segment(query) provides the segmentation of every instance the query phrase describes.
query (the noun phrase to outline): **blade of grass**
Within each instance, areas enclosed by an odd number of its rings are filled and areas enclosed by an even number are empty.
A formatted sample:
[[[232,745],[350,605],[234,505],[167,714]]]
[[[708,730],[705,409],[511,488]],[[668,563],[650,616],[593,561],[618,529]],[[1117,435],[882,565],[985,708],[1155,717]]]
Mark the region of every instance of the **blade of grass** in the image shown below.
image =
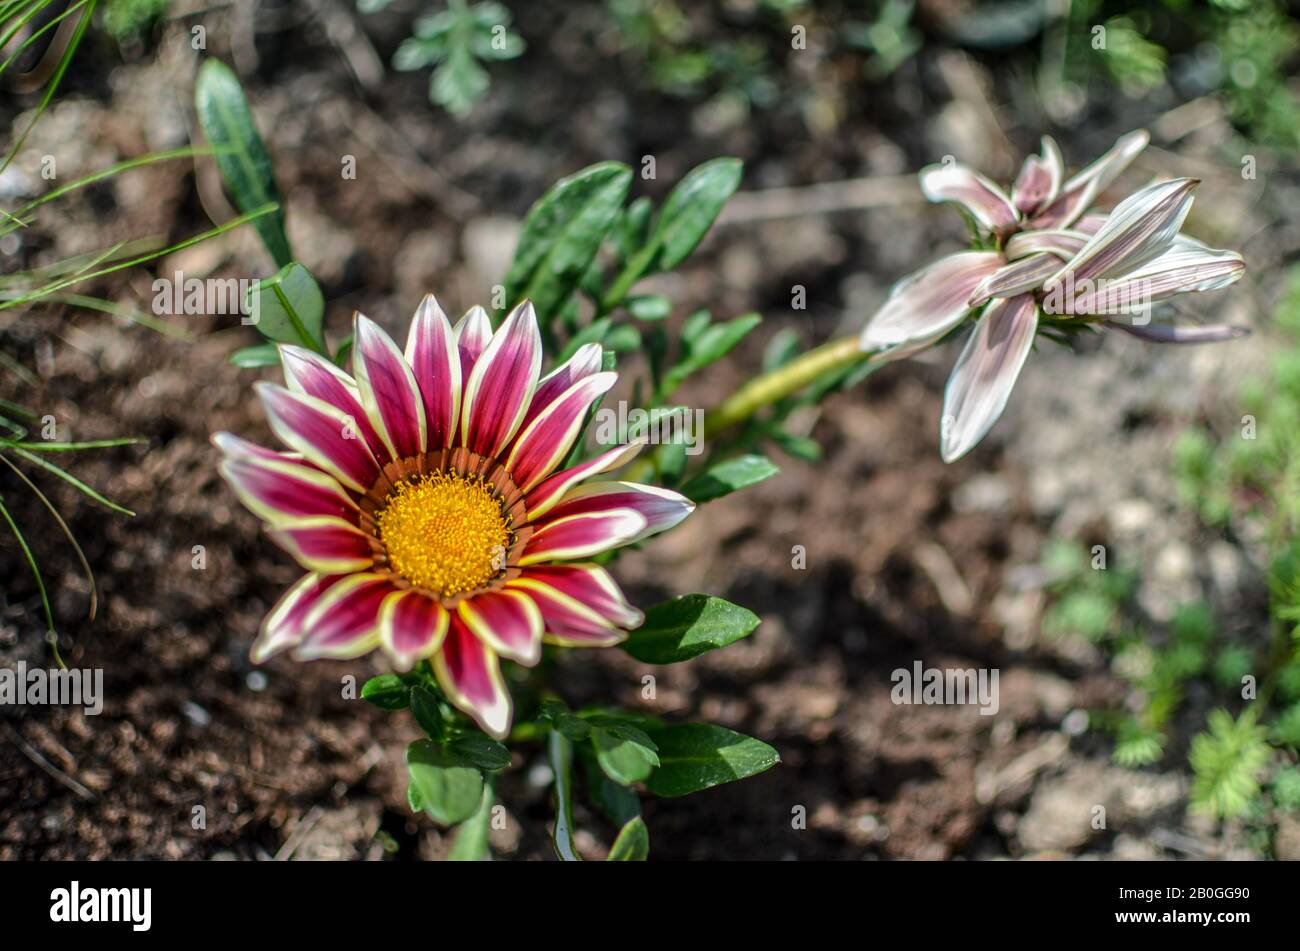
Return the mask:
[[[132,159],[126,160],[56,188],[33,200],[15,212],[6,214],[15,219],[22,219],[41,206],[62,196],[129,170],[179,158],[185,158],[211,153],[210,149],[186,146],[164,152],[152,153]],[[0,228],[0,238],[16,229],[19,224]]]
[[[8,447],[18,455],[58,476],[89,497],[112,510],[130,516],[135,516],[134,512],[108,499],[73,475],[35,454],[24,449],[13,443],[9,443]]]
[[[39,452],[61,452],[108,448],[144,443],[148,441],[139,437],[121,437],[112,439],[77,442],[29,442],[6,440],[0,439],[0,448],[17,448]]]
[[[93,572],[82,548],[64,519],[46,495],[16,466],[4,455],[0,453],[0,460],[12,470],[36,496],[50,513],[73,548],[88,582],[90,590],[90,604],[88,620],[94,621],[97,611],[97,588]]]
[[[84,5],[85,9],[75,31],[62,55],[54,74],[50,80],[34,115],[12,145],[4,160],[0,165],[0,174],[6,170],[51,102],[80,44],[92,21],[97,0],[82,0],[65,12],[64,16]]]
[[[50,637],[54,637],[54,625],[51,608],[44,582],[37,563],[25,538],[4,503],[3,496],[0,496],[0,515],[5,521],[14,535],[37,583]]]
[[[22,298],[0,302],[0,311],[40,299],[78,283],[94,279],[166,256],[227,232],[277,210],[279,205],[271,204],[239,216],[218,227],[176,243],[160,250],[136,257],[90,273],[77,275],[38,289],[31,290]]]

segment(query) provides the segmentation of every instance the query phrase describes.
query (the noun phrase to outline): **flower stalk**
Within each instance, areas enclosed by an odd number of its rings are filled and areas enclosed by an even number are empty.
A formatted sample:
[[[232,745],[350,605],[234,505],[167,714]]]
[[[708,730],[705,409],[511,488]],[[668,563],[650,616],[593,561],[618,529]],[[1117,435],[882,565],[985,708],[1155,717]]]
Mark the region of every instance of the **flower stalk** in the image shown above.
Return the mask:
[[[834,339],[801,355],[785,365],[758,376],[746,383],[705,415],[704,424],[706,435],[714,436],[747,420],[760,410],[800,391],[831,371],[856,366],[874,356],[862,350],[857,335]]]

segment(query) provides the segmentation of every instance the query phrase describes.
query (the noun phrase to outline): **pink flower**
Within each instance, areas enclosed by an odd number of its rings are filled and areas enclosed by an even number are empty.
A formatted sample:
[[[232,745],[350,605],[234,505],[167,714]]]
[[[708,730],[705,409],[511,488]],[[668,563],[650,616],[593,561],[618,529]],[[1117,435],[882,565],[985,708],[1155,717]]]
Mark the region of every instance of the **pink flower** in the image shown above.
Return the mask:
[[[680,523],[695,507],[682,495],[653,486],[586,479],[624,465],[641,445],[618,446],[572,468],[562,469],[592,403],[614,385],[616,373],[601,371],[602,347],[591,344],[541,378],[542,346],[532,305],[523,302],[494,333],[486,311],[475,307],[453,327],[431,295],[414,317],[404,355],[385,332],[360,313],[355,318],[352,377],[308,349],[280,347],[288,388],[262,382],[257,387],[273,431],[292,452],[267,450],[224,432],[213,437],[224,456],[220,470],[245,505],[265,521],[269,535],[308,570],[266,617],[252,655],[257,662],[289,648],[298,659],[355,657],[380,647],[401,670],[429,657],[446,696],[495,738],[507,735],[512,719],[511,698],[501,675],[499,657],[534,666],[544,641],[571,647],[618,644],[642,619],[604,568],[585,560]]]
[[[978,312],[976,325],[948,380],[941,430],[941,454],[948,463],[960,458],[979,442],[1001,415],[1042,323],[1106,322],[1145,339],[1167,342],[1203,342],[1240,336],[1240,329],[1222,326],[1181,329],[1149,324],[1149,306],[1178,294],[1227,287],[1244,274],[1244,260],[1235,252],[1212,249],[1179,232],[1199,182],[1188,178],[1156,183],[1123,200],[1108,216],[1084,213],[1145,146],[1149,137],[1141,131],[1126,135],[1089,167],[1066,181],[1059,148],[1044,136],[1041,154],[1027,158],[1009,196],[993,182],[957,162],[922,170],[921,189],[931,201],[957,203],[976,231],[976,249],[947,256],[900,281],[861,333],[861,349],[894,360],[928,348]]]

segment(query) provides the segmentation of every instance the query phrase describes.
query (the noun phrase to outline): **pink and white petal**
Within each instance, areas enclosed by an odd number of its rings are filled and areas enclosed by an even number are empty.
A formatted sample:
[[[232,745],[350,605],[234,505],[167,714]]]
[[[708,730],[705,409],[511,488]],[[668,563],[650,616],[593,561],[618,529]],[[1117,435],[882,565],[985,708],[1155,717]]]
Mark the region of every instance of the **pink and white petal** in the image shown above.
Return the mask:
[[[983,175],[960,163],[931,165],[920,172],[921,190],[930,202],[954,202],[962,206],[982,227],[991,232],[1004,233],[1016,227],[1019,216],[1011,201],[999,187]]]
[[[639,536],[646,529],[647,519],[640,513],[630,509],[616,509],[573,514],[562,518],[553,518],[536,530],[528,542],[518,564],[524,566],[554,561],[583,559],[625,545]]]
[[[387,596],[381,605],[379,615],[381,646],[400,670],[409,670],[417,661],[433,655],[440,649],[449,627],[450,615],[440,602],[417,590],[408,589],[395,591]]]
[[[529,568],[520,577],[547,584],[551,588],[584,606],[601,618],[619,628],[634,629],[643,623],[645,614],[629,603],[621,589],[606,569],[592,562],[566,565],[540,565]]]
[[[1045,209],[1036,214],[1029,223],[1029,228],[1065,228],[1070,226],[1118,177],[1149,142],[1149,135],[1142,129],[1121,137],[1109,150],[1090,165],[1065,182],[1058,197]]]
[[[529,571],[508,583],[508,589],[527,593],[541,611],[544,627],[544,642],[573,647],[608,647],[622,642],[627,636],[627,632],[612,619],[603,615],[550,581]]]
[[[1091,213],[1083,216],[1071,226],[1071,230],[1090,236],[1094,235],[1105,223],[1110,215],[1103,213]]]
[[[888,351],[908,345],[932,342],[959,325],[969,312],[968,299],[980,282],[997,271],[1006,262],[998,252],[968,251],[944,257],[898,282],[892,289],[886,302],[867,323],[862,332],[861,347],[864,351]]]
[[[505,464],[515,484],[524,492],[528,492],[549,475],[567,456],[578,436],[592,402],[612,388],[617,379],[615,372],[602,372],[579,380],[558,396],[521,431]]]
[[[643,449],[644,443],[634,442],[613,448],[585,462],[556,473],[543,481],[524,498],[528,518],[533,521],[538,520],[560,502],[569,490],[586,479],[618,468],[632,460]]]
[[[521,433],[544,410],[557,398],[574,384],[601,371],[603,360],[603,348],[597,342],[581,346],[570,359],[542,378],[532,396],[528,410],[520,427]]]
[[[424,298],[411,325],[405,353],[422,396],[427,428],[427,447],[432,450],[450,447],[454,442],[460,408],[462,387],[461,364],[455,335],[447,317],[431,293]]]
[[[496,457],[518,430],[539,377],[542,351],[540,334],[531,302],[525,301],[510,313],[475,363],[466,383],[461,414],[461,443],[472,451],[486,457]]]
[[[1004,254],[1008,260],[1015,261],[1033,254],[1050,253],[1067,262],[1087,243],[1090,233],[1066,229],[1056,229],[1019,232],[1008,239],[1004,246]]]
[[[297,453],[287,453],[261,446],[229,432],[221,431],[212,434],[211,441],[224,455],[232,457],[252,457],[275,461],[301,461],[301,455]]]
[[[1189,344],[1218,343],[1247,336],[1250,331],[1243,327],[1223,324],[1211,325],[1177,326],[1162,324],[1131,325],[1112,321],[1114,327],[1146,341],[1156,343]]]
[[[395,590],[388,576],[375,573],[358,573],[344,576],[319,598],[303,622],[303,636],[293,652],[294,659],[305,660],[323,658],[346,659],[360,656],[378,647],[380,642],[379,611],[384,599]]]
[[[464,314],[454,327],[458,350],[461,360],[461,382],[467,381],[474,365],[491,340],[493,335],[491,320],[485,309],[476,305]]]
[[[1173,245],[1160,256],[1119,278],[1101,281],[1096,289],[1075,299],[1073,313],[1099,316],[1146,313],[1152,304],[1180,294],[1221,289],[1237,282],[1245,272],[1244,258],[1236,252],[1213,249],[1180,235]]]
[[[1172,245],[1190,208],[1198,181],[1184,178],[1156,184],[1143,189],[1121,202],[1108,217],[1106,222],[1089,240],[1087,244],[1046,283],[1045,288],[1049,294],[1062,291],[1070,297],[1086,294],[1098,280],[1120,276],[1156,258]]]
[[[1009,263],[981,282],[972,294],[968,303],[973,308],[981,306],[992,298],[1011,297],[1037,289],[1060,269],[1060,259],[1051,254],[1044,252]]]
[[[535,666],[541,658],[543,623],[541,612],[531,598],[524,592],[507,590],[483,593],[461,601],[457,610],[461,621],[482,641],[492,648],[497,654],[527,666]]]
[[[378,477],[379,465],[359,433],[357,419],[321,399],[293,392],[265,381],[255,384],[255,389],[262,401],[272,430],[282,442],[301,453],[308,461],[338,479],[346,487],[364,494]]]
[[[329,517],[303,519],[269,528],[268,536],[287,551],[306,569],[325,575],[338,575],[368,570],[374,564],[374,553],[369,536],[349,522],[342,519]]]
[[[1066,182],[1062,190],[1076,189],[1085,183],[1094,181],[1098,183],[1098,192],[1103,191],[1113,183],[1118,177],[1146,147],[1151,139],[1146,130],[1136,130],[1120,137],[1109,150]]]
[[[376,458],[384,458],[388,451],[372,425],[361,403],[355,381],[331,362],[310,350],[292,345],[280,345],[279,350],[287,389],[326,401],[356,421],[356,429],[363,437]]]
[[[251,660],[259,665],[274,655],[299,643],[303,635],[303,622],[316,605],[317,600],[341,580],[341,576],[324,576],[314,573],[308,573],[287,590],[263,621],[260,632],[250,651]]]
[[[245,507],[272,525],[295,519],[318,516],[330,516],[355,522],[358,507],[334,477],[322,471],[293,461],[248,455],[228,457],[220,463],[219,470]]]
[[[533,521],[539,530],[553,522],[581,514],[595,514],[608,511],[629,510],[639,513],[645,520],[645,526],[625,544],[629,544],[674,527],[694,511],[696,504],[681,494],[661,487],[618,481],[600,481],[575,487],[542,519]]]
[[[1037,307],[1032,294],[1014,298],[994,300],[984,311],[952,371],[946,386],[941,431],[941,455],[945,462],[951,463],[968,452],[981,440],[1001,415],[1033,343],[1037,327]]]
[[[1060,190],[1064,173],[1062,158],[1058,147],[1050,137],[1044,136],[1041,141],[1041,154],[1027,158],[1013,187],[1012,202],[1020,213],[1027,214],[1052,201]]]
[[[362,405],[379,435],[395,459],[407,458],[424,453],[428,442],[423,397],[411,368],[390,336],[374,322],[358,312],[354,317],[353,365]]]
[[[447,634],[441,649],[433,658],[433,666],[439,683],[452,703],[475,720],[486,733],[500,741],[508,735],[512,718],[512,700],[504,682],[496,653],[473,633],[458,616],[452,614]]]

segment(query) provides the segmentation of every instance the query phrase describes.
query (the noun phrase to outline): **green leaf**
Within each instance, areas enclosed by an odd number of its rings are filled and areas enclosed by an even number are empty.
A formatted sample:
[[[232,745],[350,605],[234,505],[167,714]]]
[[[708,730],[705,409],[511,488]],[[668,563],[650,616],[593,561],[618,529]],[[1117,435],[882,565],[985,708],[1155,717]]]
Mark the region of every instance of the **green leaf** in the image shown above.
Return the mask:
[[[641,730],[628,724],[612,722],[606,725],[593,727],[591,739],[597,760],[603,772],[613,781],[624,786],[645,780],[660,763],[654,742]]]
[[[211,59],[204,62],[199,71],[195,89],[195,103],[199,122],[205,135],[214,148],[219,168],[237,208],[246,214],[268,203],[282,204],[270,158],[255,125],[239,80],[230,69],[218,60]],[[265,246],[279,268],[294,260],[285,232],[283,210],[257,218],[254,224]]]
[[[658,391],[659,398],[666,398],[690,375],[720,359],[728,353],[762,321],[758,314],[744,314],[724,323],[693,326],[690,319],[683,328],[682,337],[689,347],[687,355],[668,371]]]
[[[653,207],[649,198],[642,196],[631,202],[624,211],[613,234],[614,246],[620,260],[627,261],[643,246],[648,238]]]
[[[471,817],[457,827],[447,857],[447,861],[483,861],[490,858],[488,844],[492,809],[495,799],[493,790],[490,784],[484,783],[479,808]]]
[[[635,327],[628,325],[621,325],[612,328],[604,337],[603,342],[604,349],[620,353],[633,353],[641,348],[641,335]]]
[[[430,691],[419,685],[409,688],[409,700],[412,712],[418,724],[432,740],[440,740],[445,736],[444,721],[438,701]]]
[[[779,468],[764,455],[750,454],[728,460],[713,466],[688,481],[681,491],[689,498],[698,503],[709,501],[763,481],[779,473]]]
[[[480,805],[484,780],[481,772],[428,740],[417,740],[407,748],[407,760],[409,780],[413,792],[408,791],[408,801],[418,802],[422,809],[439,824],[451,826],[464,821],[474,814]]]
[[[644,861],[648,858],[649,844],[648,830],[642,818],[637,816],[624,825],[609,852],[606,861]]]
[[[478,734],[470,734],[452,741],[449,748],[453,753],[483,770],[496,771],[510,766],[511,757],[508,749],[502,744],[486,736]]]
[[[571,713],[561,702],[554,700],[547,700],[542,703],[540,712],[542,717],[550,721],[556,729],[568,738],[579,742],[587,739],[590,733],[590,726],[586,720]]]
[[[668,298],[657,295],[641,295],[629,298],[625,305],[629,313],[635,318],[642,321],[658,321],[666,318],[672,313],[672,303]]]
[[[583,773],[584,785],[588,799],[606,818],[616,825],[623,825],[634,817],[640,815],[640,799],[634,791],[611,780],[602,770],[589,744],[579,748]]]
[[[744,164],[738,159],[723,157],[705,162],[688,173],[667,197],[647,245],[657,249],[648,272],[671,270],[688,257],[703,238],[740,182]]]
[[[558,182],[535,203],[525,217],[515,256],[505,280],[507,301],[531,299],[543,323],[547,324],[558,315],[561,306],[576,287],[596,255],[607,233],[618,219],[632,179],[632,170],[622,163],[606,162],[594,165]]]
[[[245,369],[253,369],[280,364],[280,357],[278,347],[273,343],[269,342],[241,348],[230,355],[229,362],[234,366]]]
[[[249,290],[246,310],[258,331],[271,340],[304,346],[319,353],[325,353],[322,330],[325,302],[319,286],[307,268],[296,262],[291,262],[272,277],[260,281]]]
[[[656,795],[666,797],[680,796],[761,773],[780,761],[775,748],[758,740],[716,725],[699,723],[651,727],[647,731],[656,744],[661,764],[646,782],[647,790]]]
[[[666,664],[682,662],[712,650],[724,647],[751,634],[760,623],[759,617],[749,610],[722,599],[702,594],[693,594],[675,598],[653,606],[647,611],[644,623],[620,646],[636,659],[648,664]]]
[[[394,674],[384,674],[369,679],[362,687],[361,698],[384,710],[397,710],[406,708],[410,701],[410,689],[400,677]]]

